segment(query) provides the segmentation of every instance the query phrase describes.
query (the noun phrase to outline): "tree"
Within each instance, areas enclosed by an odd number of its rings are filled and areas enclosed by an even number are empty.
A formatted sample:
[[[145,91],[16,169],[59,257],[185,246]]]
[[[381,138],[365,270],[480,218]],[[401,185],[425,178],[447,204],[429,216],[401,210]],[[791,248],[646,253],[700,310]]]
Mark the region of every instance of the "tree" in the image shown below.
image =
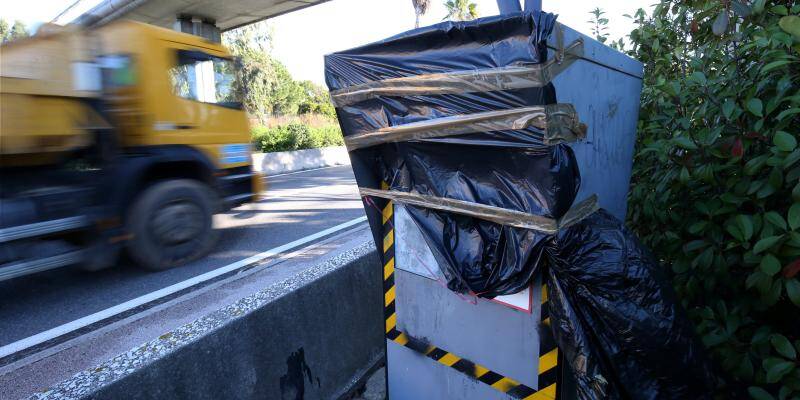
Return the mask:
[[[800,121],[800,1],[732,0],[661,0],[648,17],[641,11],[636,14],[637,28],[629,35],[634,49],[629,54],[643,62],[645,67],[629,205],[628,223],[662,263],[703,342],[722,372],[719,398],[788,399],[800,398],[800,331],[797,322],[800,305]]]
[[[322,114],[332,119],[336,118],[334,107],[330,100],[329,92],[325,88],[310,81],[301,81],[299,84],[302,90],[302,97],[299,103],[297,112],[300,114]]]
[[[605,13],[601,8],[597,7],[589,13],[594,17],[590,20],[586,22],[593,24],[592,33],[596,39],[602,43],[606,42],[608,38],[607,27],[609,20],[606,18],[602,17]]]
[[[270,91],[272,114],[285,115],[296,114],[302,98],[303,98],[303,89],[291,76],[287,68],[279,61],[273,58],[270,58],[275,79],[271,84]]]
[[[14,40],[30,36],[23,22],[16,20],[11,30],[9,35],[8,40]]]
[[[323,95],[317,95],[316,88],[310,91],[314,93],[309,100],[309,85],[296,82],[284,65],[270,55],[273,36],[270,26],[263,22],[247,26],[225,33],[223,41],[238,60],[236,79],[232,86],[233,90],[242,101],[250,116],[264,123],[273,115],[296,114],[302,105],[309,112],[329,113],[320,103],[322,98],[327,96],[327,92]]]
[[[463,21],[472,20],[478,17],[477,5],[469,0],[447,0],[444,4],[448,13],[444,19],[447,20]]]
[[[415,12],[416,17],[415,24],[415,28],[419,28],[419,23],[420,17],[426,13],[430,4],[430,0],[412,0],[413,5]]]
[[[5,42],[5,41],[7,37],[10,32],[10,29],[8,23],[5,19],[1,18],[0,19],[0,43]]]

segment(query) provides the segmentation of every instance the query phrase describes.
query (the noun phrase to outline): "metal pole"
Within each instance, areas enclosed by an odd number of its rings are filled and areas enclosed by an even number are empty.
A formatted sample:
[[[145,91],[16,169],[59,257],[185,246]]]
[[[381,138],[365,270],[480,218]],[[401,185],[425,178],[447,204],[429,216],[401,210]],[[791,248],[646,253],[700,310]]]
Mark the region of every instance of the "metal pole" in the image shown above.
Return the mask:
[[[542,9],[542,0],[524,0],[524,10],[527,11],[541,11]]]
[[[508,14],[522,11],[519,0],[497,0],[498,7],[500,15]]]

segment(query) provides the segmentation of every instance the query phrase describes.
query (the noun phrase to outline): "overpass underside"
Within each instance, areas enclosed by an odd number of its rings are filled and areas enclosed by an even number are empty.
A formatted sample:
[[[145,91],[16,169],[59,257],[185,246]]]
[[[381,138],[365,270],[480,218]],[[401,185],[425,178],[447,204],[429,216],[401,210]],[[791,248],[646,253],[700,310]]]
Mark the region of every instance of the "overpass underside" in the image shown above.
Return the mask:
[[[198,35],[214,41],[219,41],[219,33],[321,3],[329,0],[229,0],[225,1],[211,0],[105,0],[72,22],[87,26],[102,25],[122,18],[134,20]]]

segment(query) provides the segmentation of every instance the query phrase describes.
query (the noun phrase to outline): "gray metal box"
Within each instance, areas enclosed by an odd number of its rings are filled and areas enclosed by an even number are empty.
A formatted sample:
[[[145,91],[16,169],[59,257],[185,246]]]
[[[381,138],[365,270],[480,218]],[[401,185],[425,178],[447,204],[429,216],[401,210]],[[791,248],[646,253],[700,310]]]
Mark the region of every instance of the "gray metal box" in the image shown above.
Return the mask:
[[[391,400],[414,399],[552,399],[556,397],[555,375],[559,373],[552,342],[548,328],[542,322],[548,316],[541,285],[536,282],[530,290],[532,309],[523,311],[485,299],[468,299],[447,289],[440,271],[421,234],[402,207],[390,204],[383,210],[384,230],[384,286],[386,311],[388,393]],[[593,194],[598,195],[600,205],[622,220],[625,215],[642,81],[642,64],[561,24],[547,44],[553,49],[549,57],[555,57],[560,36],[564,45],[581,37],[584,42],[584,56],[553,80],[559,103],[572,103],[589,128],[586,140],[572,144],[583,180],[577,202]],[[572,397],[558,388],[561,396]]]

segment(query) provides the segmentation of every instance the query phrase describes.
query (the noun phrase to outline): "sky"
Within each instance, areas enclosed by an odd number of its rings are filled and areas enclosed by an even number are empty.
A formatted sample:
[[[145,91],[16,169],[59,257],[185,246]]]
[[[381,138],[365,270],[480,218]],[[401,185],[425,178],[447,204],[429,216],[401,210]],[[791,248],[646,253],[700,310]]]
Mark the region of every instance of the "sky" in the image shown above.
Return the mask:
[[[273,55],[285,64],[295,79],[313,81],[320,84],[324,83],[323,55],[377,41],[413,28],[415,16],[411,0],[332,0],[325,3],[274,18],[270,20],[274,35]],[[543,10],[559,15],[559,21],[585,34],[590,34],[591,24],[587,22],[591,17],[589,12],[597,6],[607,12],[604,16],[610,20],[608,32],[611,40],[624,37],[633,29],[633,23],[622,14],[633,14],[639,7],[649,12],[658,0],[543,0]],[[75,2],[75,0],[0,0],[0,16],[10,21],[18,19],[33,29],[43,22],[49,22],[61,12]],[[421,18],[420,25],[425,26],[440,22],[447,14],[442,0],[431,0],[431,6],[426,15]],[[80,0],[72,10],[56,21],[65,24],[102,0]],[[473,0],[477,5],[479,16],[497,15],[498,11],[495,0]]]

